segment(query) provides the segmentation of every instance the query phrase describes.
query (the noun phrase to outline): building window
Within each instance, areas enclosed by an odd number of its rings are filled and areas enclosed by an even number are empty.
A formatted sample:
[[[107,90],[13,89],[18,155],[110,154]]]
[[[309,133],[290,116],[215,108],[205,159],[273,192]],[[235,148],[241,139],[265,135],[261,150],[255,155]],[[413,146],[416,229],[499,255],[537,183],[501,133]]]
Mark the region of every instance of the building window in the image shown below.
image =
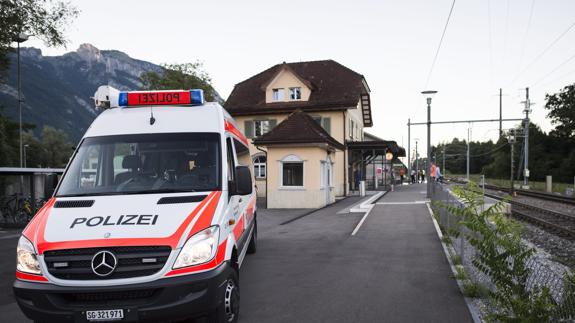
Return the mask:
[[[279,88],[277,89],[273,89],[272,92],[272,100],[275,101],[283,101],[284,99],[284,90],[283,88]]]
[[[355,123],[354,123],[353,119],[350,119],[349,128],[349,138],[352,139],[353,139],[354,131],[355,127]]]
[[[282,174],[283,172],[282,181],[282,186],[296,186],[303,187],[303,162],[284,162],[282,165]]]
[[[254,121],[254,136],[257,137],[269,132],[270,128],[270,124],[268,120],[258,120]]]
[[[329,134],[331,134],[330,130],[331,126],[331,121],[329,117],[316,116],[312,116],[313,119]]]
[[[288,188],[302,189],[304,186],[304,161],[295,155],[291,154],[283,158],[280,162],[281,163],[280,168],[281,187]]]
[[[255,178],[260,179],[262,179],[266,178],[266,157],[264,156],[258,156],[256,157],[255,157],[253,162]]]
[[[293,88],[289,88],[290,96],[290,100],[301,100],[301,88],[299,87],[291,87]]]
[[[251,138],[257,137],[267,133],[273,129],[277,125],[277,120],[273,119],[268,120],[246,120],[244,123],[244,133],[246,137]]]

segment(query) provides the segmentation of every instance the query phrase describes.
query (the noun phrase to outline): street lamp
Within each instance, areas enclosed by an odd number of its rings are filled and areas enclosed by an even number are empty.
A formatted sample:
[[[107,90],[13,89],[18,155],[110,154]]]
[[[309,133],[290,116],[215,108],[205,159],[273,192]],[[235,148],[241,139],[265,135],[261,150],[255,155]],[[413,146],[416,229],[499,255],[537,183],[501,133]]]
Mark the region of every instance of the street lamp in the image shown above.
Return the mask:
[[[30,145],[26,144],[22,147],[24,147],[23,152],[24,153],[23,156],[23,164],[24,168],[28,167],[26,165],[27,156],[26,151],[27,153],[27,148],[29,148],[29,146]]]
[[[419,183],[419,159],[418,148],[418,144],[419,138],[414,138],[416,146],[415,150],[416,168],[416,173],[415,175],[416,183]]]
[[[432,99],[437,92],[433,90],[428,90],[420,92],[426,98],[427,106],[427,166],[425,170],[427,177],[427,192],[426,197],[431,199],[431,187],[432,183],[429,179],[429,171],[431,159],[431,137],[430,139],[431,133],[431,105]]]
[[[19,147],[20,167],[23,167],[23,151],[22,130],[22,110],[21,105],[22,101],[21,92],[21,83],[20,60],[20,44],[28,40],[29,36],[24,33],[20,33],[14,36],[12,40],[17,43],[17,75],[18,99],[19,121]]]

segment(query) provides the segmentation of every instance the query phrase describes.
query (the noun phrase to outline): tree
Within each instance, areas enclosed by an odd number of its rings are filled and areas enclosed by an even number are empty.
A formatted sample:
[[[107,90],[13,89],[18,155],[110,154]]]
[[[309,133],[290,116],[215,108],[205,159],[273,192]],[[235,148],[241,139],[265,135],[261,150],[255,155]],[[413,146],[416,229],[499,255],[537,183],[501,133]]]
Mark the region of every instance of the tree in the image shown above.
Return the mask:
[[[49,126],[45,126],[42,132],[41,141],[43,148],[43,154],[42,163],[44,167],[51,167],[58,168],[65,167],[73,151],[74,147],[69,141],[67,134],[63,131]]]
[[[551,94],[553,95],[546,94],[546,103],[545,107],[549,112],[547,117],[551,118],[552,122],[556,126],[553,133],[561,137],[571,138],[575,137],[575,84],[572,84],[565,87],[559,93]]]
[[[56,0],[0,0],[0,70],[5,70],[9,64],[8,54],[11,50],[10,46],[13,42],[14,37],[21,33],[31,35],[44,41],[47,46],[58,46],[63,45],[67,42],[62,31],[79,12],[78,9],[67,2]]]
[[[162,64],[163,73],[149,72],[143,73],[140,78],[143,85],[143,90],[163,90],[186,89],[203,89],[206,101],[221,101],[221,99],[211,84],[211,78],[205,71],[201,62],[194,63],[172,64]]]

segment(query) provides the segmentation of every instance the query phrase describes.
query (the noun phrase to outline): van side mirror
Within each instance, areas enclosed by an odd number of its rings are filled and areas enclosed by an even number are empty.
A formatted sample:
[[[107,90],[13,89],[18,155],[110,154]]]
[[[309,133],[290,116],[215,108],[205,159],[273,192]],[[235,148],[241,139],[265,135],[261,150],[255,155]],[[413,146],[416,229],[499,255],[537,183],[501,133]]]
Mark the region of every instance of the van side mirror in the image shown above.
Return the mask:
[[[250,170],[248,166],[240,165],[235,167],[235,182],[233,195],[247,195],[252,193],[253,189],[253,185]]]
[[[44,178],[44,198],[48,198],[52,196],[57,186],[58,182],[58,175],[56,174],[47,174]]]

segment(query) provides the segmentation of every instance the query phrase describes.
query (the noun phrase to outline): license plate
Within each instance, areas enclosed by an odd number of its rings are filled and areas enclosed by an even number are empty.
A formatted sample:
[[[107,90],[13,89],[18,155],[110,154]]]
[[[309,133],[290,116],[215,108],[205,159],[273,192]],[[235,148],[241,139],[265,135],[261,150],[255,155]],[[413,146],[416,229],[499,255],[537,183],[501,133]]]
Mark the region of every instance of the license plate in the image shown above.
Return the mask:
[[[116,309],[112,310],[104,310],[86,311],[86,319],[89,321],[109,321],[122,320],[124,317],[124,311],[121,309]]]

